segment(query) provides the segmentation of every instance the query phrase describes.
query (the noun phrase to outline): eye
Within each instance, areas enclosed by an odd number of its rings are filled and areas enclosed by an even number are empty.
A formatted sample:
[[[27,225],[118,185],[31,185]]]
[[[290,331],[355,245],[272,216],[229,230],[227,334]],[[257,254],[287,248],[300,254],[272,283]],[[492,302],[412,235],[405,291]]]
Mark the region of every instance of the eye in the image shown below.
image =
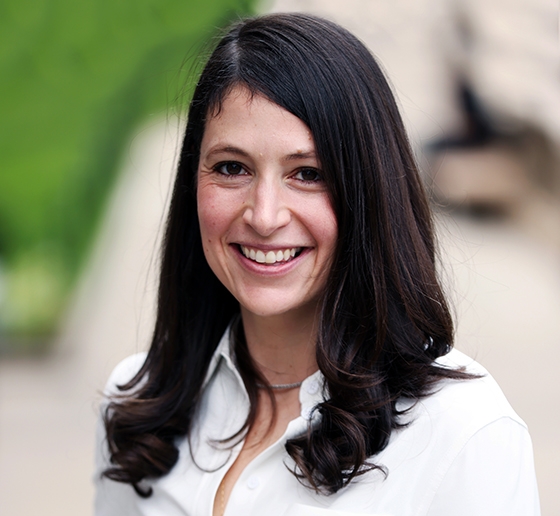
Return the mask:
[[[224,162],[216,164],[213,168],[218,173],[228,176],[236,176],[244,173],[244,168],[240,163],[234,162]]]
[[[298,171],[294,176],[298,180],[306,182],[316,182],[323,181],[319,171],[313,168],[303,168]]]

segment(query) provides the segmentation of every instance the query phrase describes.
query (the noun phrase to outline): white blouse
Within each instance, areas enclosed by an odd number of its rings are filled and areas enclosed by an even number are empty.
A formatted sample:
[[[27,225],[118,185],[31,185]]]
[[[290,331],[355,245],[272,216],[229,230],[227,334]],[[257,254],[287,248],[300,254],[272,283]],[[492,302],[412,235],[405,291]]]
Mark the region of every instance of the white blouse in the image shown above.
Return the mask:
[[[301,416],[290,422],[284,435],[247,465],[235,484],[226,508],[225,516],[349,516],[353,515],[398,516],[536,516],[540,514],[531,443],[527,428],[508,403],[495,381],[481,366],[458,351],[454,350],[437,362],[450,368],[465,364],[469,372],[486,375],[479,379],[461,381],[443,380],[438,390],[412,407],[407,418],[408,426],[392,433],[388,446],[373,459],[387,468],[388,477],[375,470],[365,474],[334,495],[320,495],[301,485],[289,470],[294,464],[284,448],[285,441],[304,432],[311,418],[321,417],[311,409],[324,398],[322,375],[317,372],[305,380],[300,389]],[[98,433],[95,480],[96,486],[95,516],[211,516],[215,494],[223,477],[238,455],[242,442],[231,448],[218,443],[238,432],[245,421],[249,407],[248,396],[232,357],[229,335],[226,331],[210,364],[192,436],[178,441],[180,455],[177,463],[167,476],[144,482],[153,488],[152,496],[144,499],[138,496],[130,485],[101,478],[101,472],[109,465],[107,449],[101,424]],[[116,367],[110,378],[105,393],[107,397],[116,392],[116,385],[124,383],[141,367],[146,355],[142,353],[127,358]]]

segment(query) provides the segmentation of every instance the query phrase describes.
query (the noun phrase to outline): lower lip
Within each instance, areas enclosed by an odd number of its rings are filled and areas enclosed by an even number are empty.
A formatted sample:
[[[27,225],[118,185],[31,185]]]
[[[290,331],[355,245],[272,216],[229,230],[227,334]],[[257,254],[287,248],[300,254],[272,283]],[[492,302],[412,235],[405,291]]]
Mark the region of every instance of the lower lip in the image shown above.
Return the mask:
[[[268,276],[275,276],[284,274],[296,267],[299,262],[310,250],[310,248],[304,248],[300,253],[300,254],[288,261],[284,262],[277,262],[274,264],[259,263],[248,258],[242,253],[238,245],[232,245],[233,250],[238,257],[242,265],[251,272]]]

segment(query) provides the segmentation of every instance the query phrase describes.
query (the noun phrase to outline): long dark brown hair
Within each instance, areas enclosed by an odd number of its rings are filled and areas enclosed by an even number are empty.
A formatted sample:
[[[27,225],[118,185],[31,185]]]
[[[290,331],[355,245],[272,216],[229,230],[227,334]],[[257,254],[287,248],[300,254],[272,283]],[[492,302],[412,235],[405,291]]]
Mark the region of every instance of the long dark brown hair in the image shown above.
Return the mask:
[[[287,441],[286,449],[295,462],[294,474],[313,489],[333,494],[365,471],[377,467],[374,456],[386,446],[392,431],[404,423],[395,403],[404,398],[415,400],[428,394],[436,382],[443,378],[466,378],[463,372],[438,367],[433,360],[449,352],[453,338],[452,320],[436,274],[435,249],[431,213],[392,92],[374,58],[364,45],[346,30],[326,20],[303,14],[275,14],[242,21],[231,28],[217,45],[202,73],[192,99],[164,238],[157,318],[152,343],[145,363],[137,375],[120,389],[132,392],[109,403],[104,415],[111,465],[103,474],[113,480],[132,484],[141,495],[150,495],[138,487],[139,481],[166,475],[178,460],[177,438],[189,434],[208,365],[221,337],[231,320],[239,313],[238,303],[212,273],[203,255],[196,204],[196,174],[205,122],[235,85],[265,97],[298,117],[310,128],[338,225],[338,240],[322,302],[316,350],[317,363],[325,379],[329,398],[315,407],[321,414],[320,423],[298,438]],[[251,427],[257,396],[257,374],[238,331],[236,349],[239,365],[253,407],[244,428]]]

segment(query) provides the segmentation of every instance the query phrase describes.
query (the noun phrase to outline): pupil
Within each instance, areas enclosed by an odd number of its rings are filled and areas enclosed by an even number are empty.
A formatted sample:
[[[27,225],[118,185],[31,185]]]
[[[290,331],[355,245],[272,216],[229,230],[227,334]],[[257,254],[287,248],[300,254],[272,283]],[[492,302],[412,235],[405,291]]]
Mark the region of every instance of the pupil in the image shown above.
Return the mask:
[[[308,181],[313,181],[317,179],[317,172],[311,169],[306,169],[308,170],[304,170],[300,173],[302,174],[302,179]]]
[[[239,174],[241,170],[241,166],[238,164],[234,163],[230,163],[226,165],[226,169],[229,174],[232,175],[237,175]]]

